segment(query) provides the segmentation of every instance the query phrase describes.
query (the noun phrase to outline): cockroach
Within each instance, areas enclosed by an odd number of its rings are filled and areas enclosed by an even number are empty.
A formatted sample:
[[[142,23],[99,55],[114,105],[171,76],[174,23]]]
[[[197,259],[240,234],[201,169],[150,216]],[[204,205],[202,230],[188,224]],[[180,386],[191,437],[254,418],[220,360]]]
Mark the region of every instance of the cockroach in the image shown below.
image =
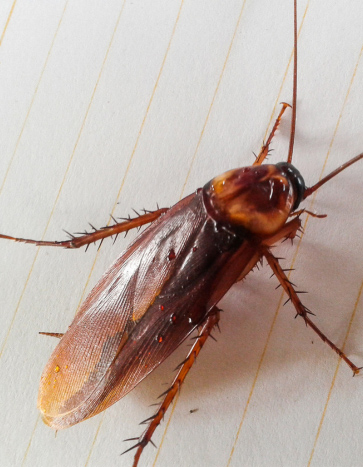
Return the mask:
[[[297,76],[297,25],[295,0],[294,5],[294,78],[290,143],[286,162],[262,165],[268,154],[270,145],[285,110],[290,106],[284,103],[268,138],[251,166],[231,170],[218,176],[170,208],[163,208],[118,222],[113,225],[63,241],[39,241],[3,235],[0,238],[43,246],[52,246],[73,249],[149,224],[105,273],[84,301],[66,333],[42,333],[60,339],[41,376],[38,401],[38,406],[45,423],[56,430],[67,428],[100,413],[127,394],[163,361],[194,331],[198,333],[186,358],[179,366],[178,371],[171,385],[163,394],[163,398],[155,414],[145,421],[147,428],[128,451],[137,448],[133,465],[137,467],[142,451],[148,443],[213,329],[218,326],[221,315],[217,305],[233,284],[243,279],[264,257],[295,308],[306,324],[344,360],[356,375],[360,370],[312,321],[309,310],[302,303],[294,286],[289,280],[277,257],[272,254],[271,247],[280,240],[293,239],[301,229],[302,202],[328,181],[348,167],[363,158],[363,152],[342,165],[311,187],[307,187],[301,174],[292,164],[296,116]]]

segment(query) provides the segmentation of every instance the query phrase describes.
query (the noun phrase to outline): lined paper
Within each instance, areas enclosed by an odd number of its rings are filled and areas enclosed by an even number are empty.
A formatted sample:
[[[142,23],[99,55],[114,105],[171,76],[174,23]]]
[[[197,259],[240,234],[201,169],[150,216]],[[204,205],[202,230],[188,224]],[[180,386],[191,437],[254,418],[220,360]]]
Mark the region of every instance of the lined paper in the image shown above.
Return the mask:
[[[0,233],[29,238],[63,239],[65,230],[74,233],[88,228],[88,221],[99,228],[109,222],[111,216],[126,216],[135,210],[169,206],[227,169],[251,164],[284,101],[291,102],[292,11],[292,1],[242,0],[160,0],[60,1],[3,0],[0,5]],[[282,306],[285,299],[266,265],[232,288],[222,301],[221,335],[207,343],[176,401],[152,439],[158,447],[146,447],[139,466],[357,466],[362,464],[363,377],[352,378],[349,368],[298,319],[290,305]],[[0,446],[1,466],[132,466],[133,453],[118,455],[129,446],[121,440],[142,434],[139,422],[153,414],[152,405],[173,377],[172,369],[185,357],[190,340],[133,391],[108,411],[57,435],[42,423],[35,407],[40,374],[56,343],[37,331],[65,332],[82,300],[108,266],[136,235],[132,232],[125,238],[104,242],[100,250],[69,251],[0,242],[1,327],[0,338],[1,423]],[[335,0],[327,6],[316,0],[299,1],[298,114],[294,161],[309,185],[363,150],[363,5],[357,0],[347,5]],[[358,366],[363,366],[363,268],[362,163],[357,164],[323,187],[305,207],[328,215],[327,219],[306,218],[304,236],[292,246],[285,243],[276,249],[286,268],[294,267],[290,280],[309,293],[301,298],[316,315],[313,319],[332,340],[342,347]],[[287,112],[273,142],[272,164],[286,159],[291,115]]]

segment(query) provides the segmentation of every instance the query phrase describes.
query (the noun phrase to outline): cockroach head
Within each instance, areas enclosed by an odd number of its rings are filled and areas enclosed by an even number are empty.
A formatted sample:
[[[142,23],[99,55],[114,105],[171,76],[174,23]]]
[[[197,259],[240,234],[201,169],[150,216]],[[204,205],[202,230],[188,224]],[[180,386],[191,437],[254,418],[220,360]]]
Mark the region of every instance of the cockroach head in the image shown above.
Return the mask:
[[[203,187],[206,207],[211,216],[220,222],[224,222],[233,225],[240,226],[256,235],[267,236],[274,234],[283,226],[291,212],[297,208],[301,201],[305,190],[305,183],[300,173],[290,164],[285,162],[275,165],[266,165],[246,167],[229,171],[213,179]]]

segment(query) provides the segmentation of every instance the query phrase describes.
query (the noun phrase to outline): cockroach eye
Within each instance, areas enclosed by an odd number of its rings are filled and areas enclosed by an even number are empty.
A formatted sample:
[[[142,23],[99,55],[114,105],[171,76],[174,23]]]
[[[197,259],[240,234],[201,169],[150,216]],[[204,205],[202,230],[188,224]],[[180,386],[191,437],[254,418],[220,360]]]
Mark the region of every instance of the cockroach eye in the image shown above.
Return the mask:
[[[297,209],[299,205],[304,198],[306,187],[304,180],[302,176],[298,170],[291,164],[287,162],[281,162],[275,165],[283,170],[285,175],[289,180],[293,187],[295,195],[295,202],[293,206],[293,210]]]

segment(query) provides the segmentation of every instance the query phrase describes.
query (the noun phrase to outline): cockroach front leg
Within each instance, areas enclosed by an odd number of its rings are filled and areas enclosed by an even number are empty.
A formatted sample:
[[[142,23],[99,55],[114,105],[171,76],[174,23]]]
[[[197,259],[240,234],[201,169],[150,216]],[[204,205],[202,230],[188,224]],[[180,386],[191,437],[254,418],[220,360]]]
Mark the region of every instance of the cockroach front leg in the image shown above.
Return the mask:
[[[285,224],[278,232],[271,236],[264,239],[261,245],[267,246],[271,246],[281,240],[285,239],[289,239],[293,240],[297,236],[297,232],[302,231],[301,226],[301,221],[299,215],[293,219]]]
[[[303,305],[298,296],[298,292],[296,292],[292,284],[286,276],[277,259],[271,253],[268,248],[263,248],[261,252],[262,254],[267,260],[274,273],[295,307],[297,314],[302,317],[307,325],[317,333],[319,337],[331,347],[350,367],[354,374],[358,374],[360,369],[345,355],[343,351],[338,348],[333,342],[329,340],[319,328],[313,323],[308,315],[312,313]]]
[[[267,140],[262,146],[259,154],[256,158],[255,163],[254,161],[253,165],[261,165],[267,156],[269,151],[269,146],[280,123],[282,116],[284,113],[287,107],[291,107],[290,105],[286,103],[282,103],[282,108],[276,120]]]
[[[37,246],[49,246],[62,247],[68,249],[75,249],[95,242],[99,240],[102,242],[105,238],[122,233],[122,232],[126,232],[134,228],[137,228],[154,221],[163,214],[167,212],[169,208],[162,208],[155,211],[146,211],[144,214],[132,219],[127,219],[122,222],[117,222],[114,218],[115,224],[113,225],[104,227],[100,229],[96,229],[92,226],[94,231],[89,233],[86,232],[78,236],[68,235],[72,236],[70,240],[62,241],[52,241],[34,240],[14,237],[0,234],[0,238],[11,240],[18,242],[33,244]]]
[[[279,241],[283,239],[285,240],[289,239],[293,240],[301,228],[301,221],[298,215],[293,219],[285,224],[278,232],[271,236],[264,239],[261,245],[269,247],[273,245]],[[262,259],[263,255],[258,249],[255,255],[251,259],[244,269],[240,274],[236,282],[243,280],[246,276],[258,263]]]
[[[141,423],[149,423],[149,424],[146,430],[135,445],[124,452],[125,453],[137,447],[137,450],[134,459],[133,467],[137,467],[142,452],[146,445],[150,442],[152,443],[151,438],[155,430],[160,423],[178,391],[183,383],[185,378],[196,359],[205,342],[210,335],[214,327],[217,326],[220,318],[220,314],[218,309],[215,306],[208,315],[204,322],[200,326],[200,331],[186,359],[179,365],[179,369],[169,389],[163,393],[160,397],[165,396],[156,413],[151,417]]]

